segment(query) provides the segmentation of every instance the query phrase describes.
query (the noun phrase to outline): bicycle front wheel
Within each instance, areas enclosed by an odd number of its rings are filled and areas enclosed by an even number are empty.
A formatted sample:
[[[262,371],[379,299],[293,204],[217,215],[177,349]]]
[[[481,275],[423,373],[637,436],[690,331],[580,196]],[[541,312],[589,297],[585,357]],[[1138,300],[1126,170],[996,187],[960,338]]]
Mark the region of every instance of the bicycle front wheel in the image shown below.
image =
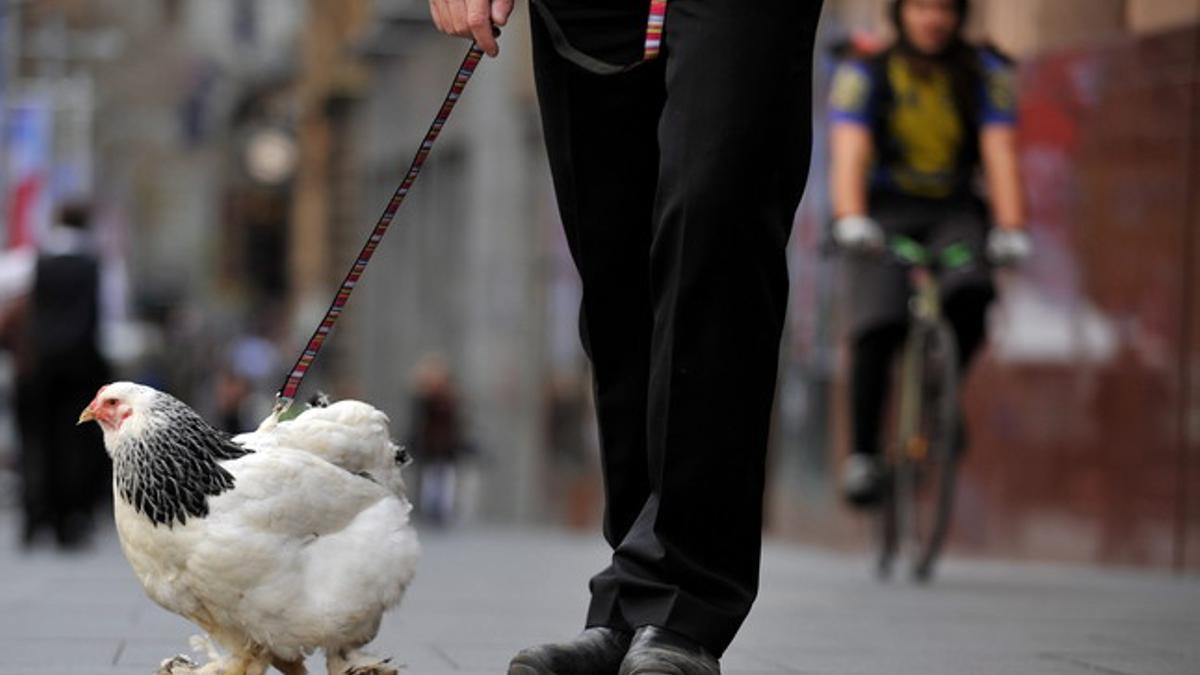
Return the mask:
[[[926,582],[930,577],[949,530],[953,507],[959,433],[958,374],[958,350],[953,332],[944,320],[913,328],[905,348],[902,367],[902,399],[893,458],[894,478],[893,490],[898,532],[915,579]]]

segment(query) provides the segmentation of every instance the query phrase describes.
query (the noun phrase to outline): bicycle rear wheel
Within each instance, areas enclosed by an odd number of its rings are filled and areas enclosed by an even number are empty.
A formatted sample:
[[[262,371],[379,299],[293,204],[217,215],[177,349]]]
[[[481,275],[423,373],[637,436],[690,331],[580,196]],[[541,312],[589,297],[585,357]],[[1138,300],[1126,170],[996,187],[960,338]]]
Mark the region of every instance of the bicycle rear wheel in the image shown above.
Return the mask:
[[[929,579],[950,527],[955,487],[959,415],[958,402],[958,353],[954,335],[946,321],[914,326],[905,347],[901,375],[901,399],[895,446],[892,451],[894,517],[899,543],[912,566],[911,571],[916,580],[925,581]]]

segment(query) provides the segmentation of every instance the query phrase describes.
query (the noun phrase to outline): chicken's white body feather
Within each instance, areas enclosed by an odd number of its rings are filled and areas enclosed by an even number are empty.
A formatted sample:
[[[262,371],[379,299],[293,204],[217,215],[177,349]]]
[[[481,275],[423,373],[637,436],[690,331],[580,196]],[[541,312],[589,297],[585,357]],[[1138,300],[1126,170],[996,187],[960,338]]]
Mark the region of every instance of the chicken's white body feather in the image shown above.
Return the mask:
[[[412,526],[385,414],[364,403],[346,400],[325,408],[312,408],[296,418],[233,439],[251,453],[217,462],[232,478],[233,487],[207,497],[207,515],[170,523],[156,522],[119,488],[114,490],[116,522],[123,550],[150,599],[198,624],[228,650],[251,645],[267,650],[267,658],[296,661],[317,648],[345,653],[370,641],[376,635],[383,612],[398,603],[414,574],[420,547]]]
[[[342,400],[327,406],[310,408],[294,419],[277,423],[269,417],[257,431],[235,437],[236,441],[254,449],[280,447],[298,448],[322,458],[353,473],[369,473],[373,478],[399,495],[404,495],[405,489],[396,455],[398,448],[390,437],[388,416],[371,405],[355,400]]]

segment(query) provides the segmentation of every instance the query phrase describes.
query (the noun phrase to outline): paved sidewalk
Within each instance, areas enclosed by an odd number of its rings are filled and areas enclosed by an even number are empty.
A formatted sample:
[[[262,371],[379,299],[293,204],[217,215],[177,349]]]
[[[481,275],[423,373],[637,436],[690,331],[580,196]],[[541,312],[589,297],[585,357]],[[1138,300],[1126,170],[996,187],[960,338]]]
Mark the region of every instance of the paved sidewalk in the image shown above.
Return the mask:
[[[870,578],[866,560],[775,543],[766,548],[761,599],[722,665],[728,675],[782,673],[829,674],[1200,675],[1200,582],[1157,575],[1051,566],[950,562],[934,586],[922,589],[901,582],[883,586]],[[578,630],[585,601],[585,578],[605,560],[597,539],[553,532],[477,531],[425,535],[426,556],[405,604],[390,615],[372,648],[407,664],[410,674],[503,673],[509,656],[525,644],[570,636]],[[12,514],[0,511],[0,675],[151,675],[161,658],[188,650],[187,639],[196,629],[147,601],[110,535],[90,553],[63,557],[44,550],[30,554],[15,550]],[[313,673],[324,673],[319,659],[309,660]]]

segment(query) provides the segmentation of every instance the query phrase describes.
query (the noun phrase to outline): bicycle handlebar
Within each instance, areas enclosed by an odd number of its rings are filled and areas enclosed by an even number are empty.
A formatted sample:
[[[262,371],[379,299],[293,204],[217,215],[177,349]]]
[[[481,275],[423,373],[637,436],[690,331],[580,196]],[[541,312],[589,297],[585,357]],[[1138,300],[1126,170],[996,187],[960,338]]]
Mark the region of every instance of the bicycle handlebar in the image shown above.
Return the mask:
[[[965,243],[959,242],[952,243],[935,253],[926,246],[909,237],[901,235],[893,235],[888,237],[884,247],[878,250],[867,250],[843,247],[831,238],[828,244],[830,251],[841,251],[849,254],[883,260],[885,262],[906,268],[927,267],[937,267],[952,269],[967,266],[975,260],[976,255]]]

